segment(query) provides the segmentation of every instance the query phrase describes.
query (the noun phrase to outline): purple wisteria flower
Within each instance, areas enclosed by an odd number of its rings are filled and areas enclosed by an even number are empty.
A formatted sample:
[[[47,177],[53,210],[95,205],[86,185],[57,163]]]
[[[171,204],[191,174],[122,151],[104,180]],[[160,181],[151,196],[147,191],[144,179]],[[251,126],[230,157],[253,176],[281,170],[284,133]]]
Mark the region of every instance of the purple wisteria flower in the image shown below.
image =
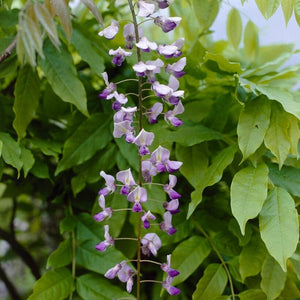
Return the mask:
[[[98,33],[99,36],[103,36],[108,39],[113,39],[118,32],[119,30],[119,23],[116,21],[112,21],[111,25],[106,28]]]
[[[156,43],[155,42],[151,42],[146,38],[148,37],[143,36],[136,45],[139,48],[143,51],[146,52],[150,52],[150,50],[157,50],[158,47]]]
[[[101,222],[106,218],[108,218],[109,219],[112,215],[113,212],[111,208],[109,207],[105,207],[105,199],[103,195],[101,194],[98,201],[99,202],[99,206],[104,210],[102,212],[98,213],[93,217],[95,221]]]
[[[176,78],[179,78],[186,74],[185,73],[183,70],[186,65],[186,57],[184,57],[182,58],[176,62],[172,64],[168,64],[166,67],[166,72],[171,73],[173,73]]]
[[[133,284],[133,277],[135,274],[134,270],[126,264],[126,261],[123,261],[119,264],[121,264],[121,269],[119,270],[117,274],[119,279],[121,282],[125,282],[127,283],[126,288],[128,293],[131,293]]]
[[[104,238],[105,236],[105,240],[95,246],[95,247],[98,251],[103,252],[107,249],[108,246],[110,246],[114,245],[114,240],[109,234],[109,225],[105,225],[104,227],[105,231]]]
[[[174,175],[169,174],[169,184],[165,184],[164,187],[163,186],[165,192],[168,193],[169,196],[171,200],[177,199],[181,198],[181,195],[172,188],[175,187],[175,186],[177,182],[177,177]]]
[[[167,263],[163,263],[161,266],[161,269],[165,272],[166,272],[169,277],[174,277],[179,275],[180,273],[176,270],[171,268],[171,254],[170,254],[168,255],[167,256]]]
[[[129,52],[124,50],[120,47],[117,47],[119,48],[115,50],[111,49],[109,51],[109,55],[114,55],[112,62],[113,63],[117,66],[121,66],[125,59],[125,57],[133,55],[132,54],[132,52]]]
[[[156,102],[152,107],[151,109],[147,109],[146,114],[146,116],[148,119],[149,124],[153,124],[158,122],[157,120],[158,116],[162,113],[163,109],[163,107],[162,103],[158,102]]]
[[[122,105],[127,103],[128,102],[128,98],[123,94],[122,93],[120,94],[116,91],[113,92],[113,93],[107,96],[107,99],[115,98],[115,101],[113,103],[112,108],[117,111],[121,109]]]
[[[116,189],[115,180],[113,176],[106,174],[103,170],[102,172],[101,170],[100,175],[104,178],[106,187],[102,189],[97,193],[100,195],[106,196],[110,193],[116,192],[115,191]]]
[[[178,17],[171,17],[167,18],[165,17],[159,16],[155,18],[154,21],[155,24],[162,28],[163,32],[167,33],[167,32],[171,31],[178,26],[182,18]]]
[[[141,219],[143,223],[143,225],[145,229],[149,229],[150,227],[150,221],[148,220],[155,220],[156,218],[149,210],[146,214],[145,212]]]
[[[182,48],[184,40],[184,38],[180,38],[170,45],[159,45],[157,51],[160,55],[164,55],[165,58],[170,59],[168,58],[173,58],[180,57],[182,54],[181,48]]]
[[[145,1],[141,0],[139,0],[137,3],[139,11],[138,14],[139,17],[148,17],[155,12],[155,5],[153,3],[149,3]]]
[[[108,76],[106,72],[104,72],[101,74],[103,78],[106,85],[106,88],[99,94],[99,98],[106,99],[110,99],[112,98],[114,93],[116,90],[116,84],[112,83],[111,84],[108,80]]]
[[[132,122],[128,120],[124,120],[126,121],[116,122],[114,124],[113,136],[116,138],[119,138],[125,135],[125,139],[128,143],[132,143],[133,142],[135,138],[134,133],[134,127],[130,126]]]
[[[165,113],[164,118],[167,122],[170,122],[173,126],[178,127],[182,125],[183,124],[182,120],[179,119],[175,116],[184,112],[184,108],[180,100],[177,105],[174,108],[174,109]]]
[[[128,201],[135,203],[134,204],[132,210],[134,212],[141,212],[142,210],[141,202],[146,202],[147,200],[147,192],[145,188],[138,186],[133,190],[133,191],[129,193],[127,197]]]
[[[134,26],[131,22],[130,24],[126,24],[123,29],[123,34],[126,43],[125,48],[130,49],[134,48],[133,47],[133,44],[136,39],[135,37],[135,33]],[[143,35],[143,31],[141,27],[138,27],[138,31],[139,37],[140,39]]]
[[[143,129],[142,129],[133,142],[134,143],[139,146],[139,153],[141,156],[149,154],[150,152],[147,146],[151,145],[154,139],[154,135],[152,132],[148,132]]]
[[[160,228],[161,230],[166,232],[167,234],[172,235],[177,232],[177,229],[174,228],[171,223],[172,223],[172,214],[168,211],[164,213],[164,221],[160,224]]]
[[[137,107],[121,107],[121,110],[115,113],[114,118],[114,122],[117,123],[124,121],[127,121],[125,120],[132,122],[133,120],[134,115],[137,110]]]
[[[145,255],[150,256],[150,253],[155,256],[157,255],[157,251],[161,246],[161,241],[157,234],[153,233],[147,233],[142,239],[141,241],[142,245],[142,253]]]
[[[177,171],[178,171],[182,164],[182,162],[178,161],[170,161],[169,158],[170,154],[169,150],[160,146],[157,149],[152,152],[150,160],[153,165],[157,167],[157,172],[162,172],[166,171],[170,173]]]
[[[132,175],[130,168],[128,169],[123,171],[119,171],[116,175],[117,180],[123,183],[124,184],[121,189],[120,192],[120,193],[124,195],[128,195],[131,189],[134,185],[137,185]]]
[[[172,200],[168,202],[164,202],[163,207],[173,215],[180,212],[178,208],[179,206],[179,200],[177,199],[173,199],[175,200]]]
[[[146,61],[146,63],[145,63],[141,61],[134,65],[133,68],[136,73],[137,76],[139,77],[143,77],[147,76],[147,81],[149,82],[153,82],[156,80],[155,75],[156,74],[160,73],[160,70],[164,65],[163,61],[161,59],[157,59],[154,61]]]
[[[172,280],[173,282],[173,277],[167,276],[166,280],[163,282],[162,283],[162,287],[167,290],[168,293],[173,296],[173,295],[177,295],[180,294],[181,291],[177,288],[173,286],[171,286]]]
[[[119,271],[120,271],[122,267],[121,263],[118,263],[118,264],[108,270],[107,271],[104,275],[107,279],[114,279],[117,275]]]
[[[151,182],[152,178],[153,175],[154,177],[157,173],[157,170],[155,166],[152,164],[150,160],[144,160],[146,161],[142,161],[142,175],[145,182]]]
[[[169,1],[167,0],[156,0],[158,3],[160,9],[163,9],[169,7]]]

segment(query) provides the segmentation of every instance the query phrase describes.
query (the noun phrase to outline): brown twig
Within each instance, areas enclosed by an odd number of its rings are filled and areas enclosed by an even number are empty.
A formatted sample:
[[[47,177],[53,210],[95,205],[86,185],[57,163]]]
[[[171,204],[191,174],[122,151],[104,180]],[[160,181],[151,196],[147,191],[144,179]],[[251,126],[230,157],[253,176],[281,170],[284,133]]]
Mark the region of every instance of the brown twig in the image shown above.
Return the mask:
[[[12,53],[16,46],[17,42],[17,38],[15,37],[14,39],[6,49],[1,53],[0,58],[0,63],[1,63],[9,57]]]
[[[6,287],[12,298],[12,299],[17,300],[21,300],[21,298],[16,289],[10,280],[7,276],[0,263],[0,278],[4,283]]]

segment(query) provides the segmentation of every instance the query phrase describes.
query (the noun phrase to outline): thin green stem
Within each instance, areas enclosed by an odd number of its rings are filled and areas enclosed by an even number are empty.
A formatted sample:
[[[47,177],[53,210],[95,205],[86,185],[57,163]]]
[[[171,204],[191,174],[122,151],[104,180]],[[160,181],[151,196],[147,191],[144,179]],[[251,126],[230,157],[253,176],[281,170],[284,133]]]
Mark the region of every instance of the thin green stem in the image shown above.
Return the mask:
[[[129,238],[123,237],[125,238],[121,237],[123,238],[114,238],[115,242],[117,239],[117,241],[128,240],[136,241],[139,239],[135,238]]]
[[[212,248],[215,252],[220,260],[222,265],[224,268],[227,274],[230,286],[231,292],[232,300],[235,300],[235,295],[232,278],[226,263],[215,245],[210,237],[202,227],[196,220],[193,220],[194,223],[197,229],[203,234],[210,244]]]
[[[129,79],[122,80],[115,83],[117,85],[125,82],[132,81],[138,82],[138,79],[132,78],[127,78]]]
[[[142,283],[157,283],[161,284],[162,282],[163,281],[149,280],[143,280],[139,282]]]

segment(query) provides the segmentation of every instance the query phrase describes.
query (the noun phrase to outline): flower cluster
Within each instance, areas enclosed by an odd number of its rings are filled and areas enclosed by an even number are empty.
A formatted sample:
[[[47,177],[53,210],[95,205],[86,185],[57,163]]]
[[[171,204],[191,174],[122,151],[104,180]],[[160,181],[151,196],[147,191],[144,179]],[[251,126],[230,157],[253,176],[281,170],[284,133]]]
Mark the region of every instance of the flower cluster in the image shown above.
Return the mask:
[[[183,162],[171,160],[169,150],[161,146],[151,151],[151,146],[154,139],[154,134],[145,130],[140,122],[134,122],[138,117],[145,116],[149,124],[157,123],[160,116],[170,125],[176,127],[181,126],[182,122],[177,116],[185,111],[181,101],[184,97],[184,91],[179,90],[179,78],[185,74],[184,69],[187,58],[183,57],[174,62],[174,58],[179,58],[182,54],[183,39],[179,39],[170,45],[159,45],[145,37],[141,25],[146,21],[151,21],[165,32],[170,32],[179,25],[181,18],[156,16],[159,9],[166,9],[169,5],[169,0],[138,0],[135,6],[131,0],[128,1],[133,17],[133,23],[127,24],[123,27],[123,34],[125,41],[125,49],[120,47],[116,50],[110,49],[109,54],[113,56],[112,63],[119,67],[136,49],[138,60],[132,67],[136,74],[139,87],[139,104],[133,107],[127,106],[128,100],[127,95],[118,92],[117,87],[119,83],[109,82],[108,75],[105,71],[102,75],[106,87],[99,95],[100,99],[112,100],[112,108],[115,112],[113,134],[115,138],[124,138],[127,143],[135,144],[138,148],[138,157],[140,164],[139,177],[136,181],[130,169],[119,171],[115,177],[102,171],[100,173],[105,182],[105,187],[99,190],[99,205],[102,210],[94,216],[95,221],[100,222],[111,217],[115,211],[110,207],[106,207],[105,197],[118,190],[132,205],[131,211],[139,214],[140,222],[145,229],[149,229],[151,224],[157,217],[150,211],[145,211],[142,204],[148,201],[146,188],[142,185],[152,183],[153,178],[158,174],[164,172],[169,174],[169,182],[161,186],[169,197],[169,201],[162,203],[165,212],[158,228],[172,236],[177,230],[172,226],[172,216],[179,212],[179,200],[181,196],[174,188],[177,182],[177,177],[171,173],[178,171]],[[129,261],[122,261],[106,272],[105,277],[111,279],[118,277],[120,281],[127,283],[127,291],[131,293],[134,280],[134,276],[139,276],[132,266]],[[139,244],[138,249],[141,253],[136,261],[139,265],[142,261],[140,255],[149,256],[156,256],[161,246],[160,236],[152,232],[136,238]],[[167,263],[161,264],[161,268],[167,275],[166,279],[161,282],[163,288],[171,295],[179,294],[180,290],[171,285],[173,278],[180,273],[171,268],[171,255],[167,255]],[[120,27],[118,22],[113,21],[110,25],[98,34],[112,40],[118,34]],[[109,226],[105,224],[105,240],[96,245],[96,249],[101,252],[114,245],[115,239],[109,235]],[[141,56],[142,52],[149,52],[156,56],[155,60],[142,61]],[[157,97],[158,101],[148,107],[147,102],[149,90]],[[160,82],[158,76],[163,70],[169,78],[167,85]],[[137,18],[141,18],[141,23],[137,24]],[[142,87],[146,85],[150,86],[146,90]]]

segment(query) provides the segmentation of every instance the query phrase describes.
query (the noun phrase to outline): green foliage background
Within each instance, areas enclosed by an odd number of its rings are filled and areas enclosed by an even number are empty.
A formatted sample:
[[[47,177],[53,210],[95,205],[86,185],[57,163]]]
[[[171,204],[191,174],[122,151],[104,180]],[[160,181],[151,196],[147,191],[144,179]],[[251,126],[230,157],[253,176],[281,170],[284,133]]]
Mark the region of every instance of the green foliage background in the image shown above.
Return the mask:
[[[174,282],[182,291],[179,296],[170,297],[162,293],[159,285],[144,285],[143,299],[269,299],[300,299],[299,199],[300,195],[299,145],[300,93],[292,88],[299,82],[299,65],[287,67],[282,66],[296,51],[292,45],[259,46],[259,30],[250,20],[244,27],[238,11],[234,9],[229,13],[227,23],[227,41],[211,41],[210,28],[219,11],[220,0],[180,0],[170,5],[170,14],[182,17],[182,23],[174,35],[185,38],[184,54],[187,58],[186,75],[181,81],[181,88],[185,90],[183,126],[175,130],[171,128],[162,120],[148,129],[155,133],[155,140],[150,151],[159,145],[171,147],[173,158],[184,162],[176,189],[183,195],[180,206],[181,212],[174,220],[178,232],[174,237],[162,236],[163,247],[157,259],[163,262],[165,255],[173,251],[171,266],[181,272]],[[79,8],[71,14],[66,1],[29,1],[19,9],[11,9],[12,1],[0,1],[0,53],[16,41],[16,51],[0,63],[0,239],[8,241],[11,249],[0,257],[0,275],[4,283],[7,266],[21,258],[25,274],[20,281],[9,279],[19,299],[66,299],[71,293],[74,299],[109,299],[128,296],[120,282],[106,280],[103,276],[107,269],[124,259],[135,257],[134,249],[131,243],[117,242],[115,247],[101,253],[94,250],[94,245],[103,239],[103,226],[93,220],[91,215],[98,211],[96,195],[103,182],[98,174],[101,169],[110,174],[129,167],[137,171],[137,151],[121,140],[113,140],[111,103],[98,100],[98,94],[105,86],[100,74],[106,69],[112,82],[136,76],[129,63],[114,69],[107,51],[124,43],[119,36],[113,41],[106,41],[96,36],[103,22],[108,25],[111,19],[128,19],[127,1],[117,6],[115,1],[98,1],[84,0]],[[256,0],[258,8],[266,18],[271,17],[281,4],[287,24],[293,12],[298,23],[300,19],[300,1],[289,0],[277,1]],[[113,236],[134,235],[135,218],[124,212],[108,220]],[[147,265],[143,271],[143,277],[161,280],[161,272]],[[165,200],[165,193],[154,186],[147,189],[151,199]],[[118,194],[110,198],[113,208],[127,205]],[[166,39],[156,31],[148,30],[147,35],[164,44]],[[161,216],[164,210],[154,204],[147,203],[152,211]],[[128,82],[121,87],[127,92],[134,91],[135,85]]]

